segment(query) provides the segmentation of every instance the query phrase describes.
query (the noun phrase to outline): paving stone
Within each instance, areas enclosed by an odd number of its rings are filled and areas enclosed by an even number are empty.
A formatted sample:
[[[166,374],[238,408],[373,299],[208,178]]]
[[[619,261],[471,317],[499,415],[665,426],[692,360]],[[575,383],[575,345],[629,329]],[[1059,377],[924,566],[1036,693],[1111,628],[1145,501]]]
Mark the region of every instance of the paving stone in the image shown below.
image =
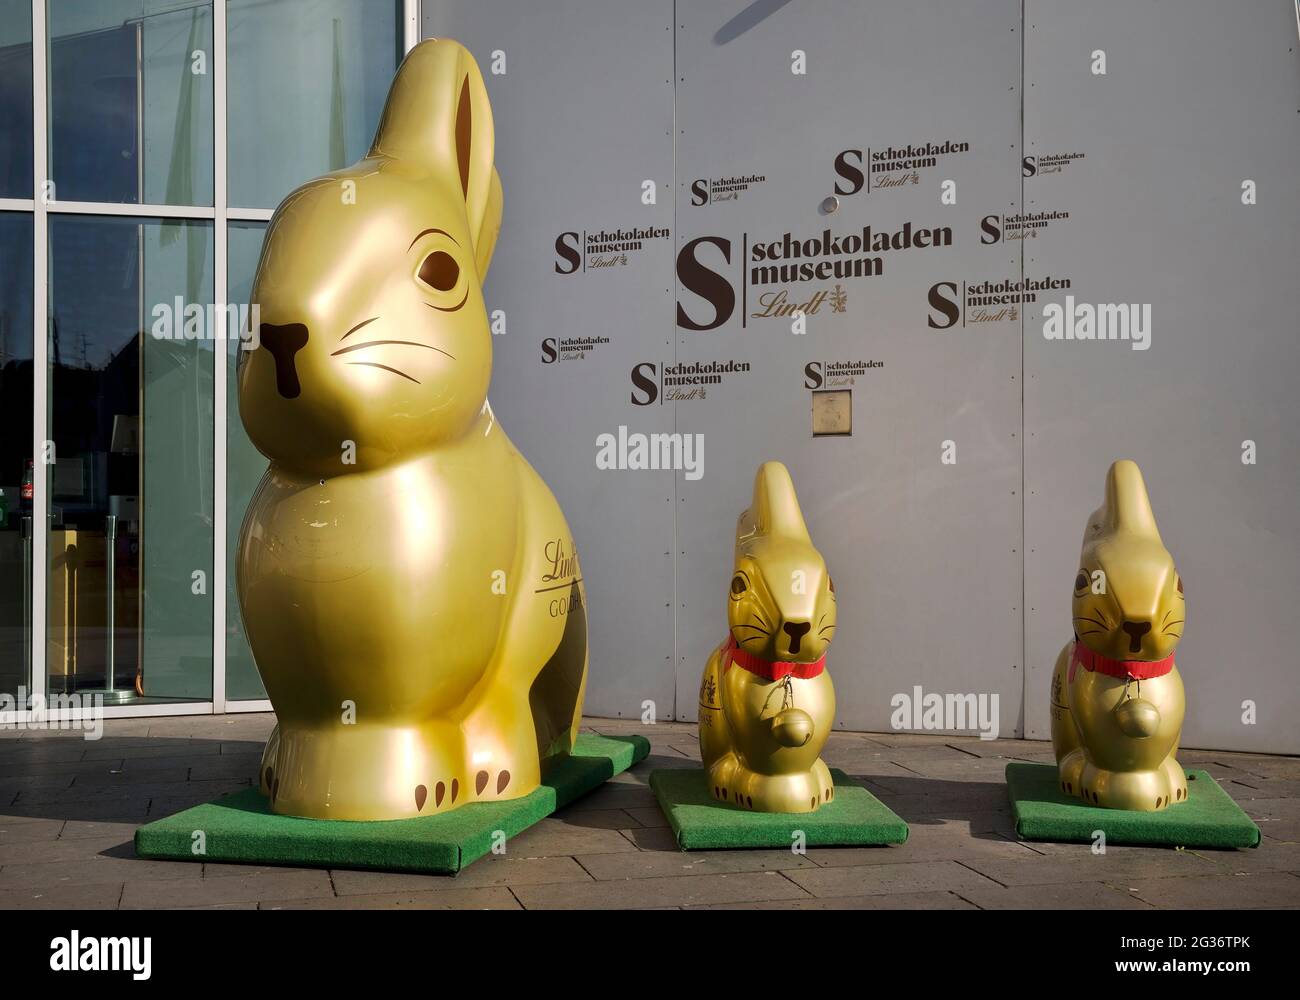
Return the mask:
[[[1292,757],[1228,754],[1217,751],[1214,755],[1215,760],[1225,765],[1259,777],[1296,780],[1300,778],[1300,757]]]
[[[87,748],[79,743],[73,745],[44,743],[35,741],[27,741],[21,744],[3,745],[0,749],[0,773],[39,762],[80,762]]]
[[[255,876],[220,878],[192,878],[184,881],[180,892],[175,879],[135,879],[128,881],[121,902],[122,908],[160,908],[254,901],[297,900],[334,896],[328,873],[324,871],[301,869],[282,869],[274,873]],[[199,865],[190,866],[194,872],[199,871]]]
[[[91,745],[82,759],[88,761],[117,758],[128,760],[138,760],[152,758],[181,757],[190,758],[219,754],[219,744],[211,741],[176,741],[168,740],[158,741],[146,740],[137,745],[120,746],[115,744],[105,745]]]
[[[132,841],[115,836],[94,838],[62,839],[16,841],[9,844],[0,839],[0,865],[37,864],[48,862],[68,862],[84,860],[91,856],[113,851],[113,856],[124,856],[119,849],[125,847],[130,851],[130,856],[135,857]]]
[[[1019,758],[1024,754],[1052,754],[1051,742],[999,738],[994,740],[973,739],[957,741],[949,741],[949,745],[975,757],[995,759]]]
[[[622,835],[638,848],[643,851],[666,851],[676,853],[682,853],[671,828],[666,825],[655,827],[649,827],[622,831]]]
[[[1017,841],[1002,776],[1007,759],[1051,761],[1050,743],[921,733],[832,734],[823,756],[852,775],[911,823],[909,843],[891,848],[814,849],[804,856],[782,851],[680,852],[647,783],[654,767],[698,767],[696,723],[585,720],[586,731],[645,735],[654,745],[650,758],[510,842],[506,856],[481,859],[456,878],[279,867],[143,861],[135,858],[132,838],[138,823],[206,801],[253,781],[275,717],[263,714],[107,721],[97,742],[72,731],[25,731],[0,742],[0,906],[138,906],[249,908],[256,906],[385,907],[572,905],[643,907],[876,908],[1007,906],[1294,906],[1300,866],[1300,760],[1255,754],[1183,750],[1184,763],[1209,769],[1265,830],[1264,844],[1252,851],[1190,851],[1114,846],[1101,859],[1088,846]]]
[[[291,866],[265,865],[248,865],[207,861],[200,864],[204,878],[233,877],[241,877],[274,874],[289,870],[296,870]]]
[[[845,897],[811,898],[776,901],[716,904],[688,909],[743,909],[766,910],[784,909],[815,910],[915,910],[954,909],[975,910],[974,905],[952,892],[935,891],[916,893],[896,893]]]
[[[80,773],[72,777],[71,782],[73,788],[89,790],[148,784],[171,783],[180,783],[190,780],[189,768],[172,766],[163,769],[146,771],[106,768],[100,771]]]
[[[520,904],[508,888],[479,888],[475,889],[454,889],[426,892],[402,892],[313,898],[278,901],[261,901],[259,909],[345,909],[349,910],[368,909],[425,909],[442,910],[465,909],[521,909]]]
[[[1221,782],[1222,786],[1235,801],[1244,802],[1256,799],[1291,798],[1300,798],[1300,780],[1293,779],[1259,778],[1253,775],[1242,775]]]
[[[642,768],[646,774],[655,769],[666,768],[697,768],[701,766],[699,760],[691,758],[675,753],[670,754],[665,751],[653,751],[637,767]]]
[[[148,799],[133,800],[122,795],[89,802],[74,799],[58,804],[11,804],[4,809],[6,816],[26,816],[77,821],[123,823],[143,823],[147,818]]]
[[[512,856],[523,857],[567,856],[637,850],[636,845],[616,829],[577,825],[572,821],[549,816],[509,841],[507,849]]]
[[[864,784],[887,805],[909,823],[923,817],[960,818],[974,811],[1010,813],[1011,808],[1005,784],[1001,782],[983,781],[962,782],[920,777],[904,778],[867,778]]]
[[[682,906],[729,902],[760,902],[766,900],[801,898],[806,893],[779,872],[762,872],[628,879],[514,888],[515,895],[526,909],[572,908],[595,909],[615,908],[632,909],[665,906]]]
[[[918,772],[905,764],[876,754],[851,754],[842,753],[825,757],[828,766],[834,767],[856,777],[877,776],[915,777]]]
[[[79,774],[97,774],[122,767],[122,758],[107,758],[102,760],[90,761],[33,761],[21,765],[22,776],[66,776],[70,780]]]
[[[217,781],[193,783],[183,780],[168,782],[126,782],[120,785],[78,784],[59,789],[33,789],[22,793],[14,804],[20,807],[30,804],[61,803],[95,804],[106,801],[127,801],[138,800],[145,804],[151,799],[190,798],[201,801],[247,787],[248,781],[228,779]]]
[[[743,872],[778,871],[799,868],[813,868],[816,864],[806,856],[795,854],[791,851],[770,850],[700,851],[684,852],[675,849],[675,844],[671,850],[641,851],[635,854],[619,853],[577,856],[577,862],[597,880],[639,879],[688,875],[694,876]]]
[[[894,748],[917,748],[921,749],[946,746],[962,742],[960,738],[939,734],[925,734],[896,731],[888,733],[871,733],[867,735],[870,740],[884,746]]]
[[[179,768],[191,772],[198,767],[219,768],[226,758],[216,754],[208,755],[184,755],[136,758],[125,758],[120,765],[121,769],[130,773],[140,772],[145,773],[171,771]],[[256,774],[255,766],[249,774]]]
[[[65,825],[65,820],[41,817],[19,817],[7,816],[0,816],[0,845],[11,845],[31,843],[47,843],[56,840]]]
[[[1182,909],[1268,908],[1300,908],[1300,878],[1290,873],[1262,873],[1246,875],[1219,875],[1180,879],[1156,879],[1132,881],[1126,885],[1137,897],[1158,907]]]
[[[632,829],[641,825],[625,810],[617,809],[582,810],[566,809],[554,814],[556,820],[575,826],[612,830]]]
[[[117,836],[125,840],[132,839],[138,824],[107,821],[81,820],[69,820],[63,827],[60,836],[60,840],[70,840],[84,838],[92,839]]]
[[[993,884],[984,876],[951,860],[927,862],[826,867],[796,870],[785,873],[788,878],[815,896],[822,897],[869,895],[909,892],[950,891],[961,893],[965,890]]]
[[[641,827],[668,827],[668,821],[659,806],[657,805],[641,808],[632,808],[625,810]]]
[[[1005,887],[999,886],[979,887],[960,891],[961,896],[982,909],[1047,909],[1051,910],[1098,909],[1153,909],[1151,905],[1130,892],[1097,882],[1073,884],[1054,884]]]
[[[6,863],[0,873],[0,890],[29,890],[66,885],[109,883],[119,884],[135,879],[148,879],[160,881],[174,879],[199,879],[202,873],[198,866],[178,862],[117,858],[94,853],[79,860],[62,860],[37,863]]]
[[[331,873],[336,894],[340,896],[402,892],[417,893],[503,886],[537,885],[565,882],[591,882],[593,877],[574,859],[567,857],[543,858],[514,858],[507,856],[488,856],[475,862],[455,876],[344,870],[336,870]]]
[[[19,910],[40,909],[69,910],[116,909],[124,885],[107,883],[96,885],[64,885],[26,890],[0,890],[0,910]]]
[[[1122,850],[1117,847],[1109,848],[1105,855],[1092,855],[1087,845],[1074,845],[1083,847],[1088,853],[1069,856],[1052,855],[1014,861],[995,859],[968,859],[963,864],[1005,886],[1104,881],[1109,884],[1119,884],[1135,879],[1209,875],[1217,873],[1216,863],[1194,853],[1169,849],[1133,848]]]
[[[1023,844],[998,834],[986,833],[972,833],[969,822],[952,820],[934,824],[915,824],[910,827],[908,839],[904,844],[880,847],[815,849],[809,854],[818,865],[829,867],[987,858],[1014,860],[1032,859],[1038,856]]]
[[[194,781],[217,779],[231,777],[243,778],[251,780],[257,778],[261,762],[261,751],[255,754],[222,754],[217,758],[194,763],[188,769],[189,780]]]

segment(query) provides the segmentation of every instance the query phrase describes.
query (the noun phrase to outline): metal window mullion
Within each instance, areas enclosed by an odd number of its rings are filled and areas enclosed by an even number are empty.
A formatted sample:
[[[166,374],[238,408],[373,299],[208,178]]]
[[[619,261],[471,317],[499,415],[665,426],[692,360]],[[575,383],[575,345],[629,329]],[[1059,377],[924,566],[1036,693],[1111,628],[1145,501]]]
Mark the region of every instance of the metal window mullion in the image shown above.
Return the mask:
[[[48,437],[48,214],[44,198],[48,169],[47,118],[48,114],[47,29],[45,0],[31,0],[33,87],[33,409],[32,458],[33,462],[31,618],[29,624],[31,639],[30,696],[34,699],[38,693],[43,701],[47,686],[48,669],[47,660],[48,626],[47,616],[48,548],[48,468],[44,462],[44,444]],[[33,715],[29,709],[23,716],[28,719]]]
[[[214,340],[213,419],[214,427],[212,619],[212,690],[213,712],[218,714],[226,712],[226,626],[227,622],[226,565],[227,528],[227,391],[228,357],[226,339]],[[226,31],[227,19],[227,0],[213,0],[214,213],[214,290],[219,308],[228,302],[227,155]],[[215,313],[226,322],[224,309],[218,308]],[[231,333],[227,325],[222,332]]]
[[[403,52],[409,52],[420,40],[420,0],[404,0],[403,9]]]

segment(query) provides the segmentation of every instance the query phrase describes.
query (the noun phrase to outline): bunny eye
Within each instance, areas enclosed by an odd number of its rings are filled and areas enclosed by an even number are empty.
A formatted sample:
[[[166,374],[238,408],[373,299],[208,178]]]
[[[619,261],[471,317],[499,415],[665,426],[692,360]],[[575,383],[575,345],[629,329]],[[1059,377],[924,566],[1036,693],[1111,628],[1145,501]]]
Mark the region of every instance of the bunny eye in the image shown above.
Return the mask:
[[[1177,591],[1180,596],[1184,596],[1184,591],[1183,582],[1180,575],[1177,578]]]
[[[1081,570],[1075,580],[1074,588],[1077,592],[1086,589],[1089,584],[1089,578],[1085,572]]]
[[[426,284],[440,291],[449,291],[455,287],[459,279],[460,269],[455,259],[447,251],[437,250],[425,257],[418,272],[418,277]]]
[[[732,597],[738,597],[747,591],[748,587],[748,583],[742,574],[737,574],[733,579],[730,586]]]

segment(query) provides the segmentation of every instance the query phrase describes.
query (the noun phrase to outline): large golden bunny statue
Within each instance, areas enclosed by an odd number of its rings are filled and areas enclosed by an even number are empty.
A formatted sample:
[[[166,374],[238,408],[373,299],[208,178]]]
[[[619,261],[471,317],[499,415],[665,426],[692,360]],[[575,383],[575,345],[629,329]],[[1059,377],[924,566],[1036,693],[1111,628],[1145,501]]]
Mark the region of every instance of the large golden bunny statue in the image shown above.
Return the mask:
[[[1187,800],[1186,774],[1175,758],[1185,711],[1183,684],[1174,662],[1174,650],[1183,632],[1185,609],[1182,581],[1160,537],[1139,467],[1130,460],[1114,462],[1107,476],[1105,504],[1089,518],[1075,582],[1072,609],[1075,637],[1059,655],[1052,678],[1052,736],[1062,790],[1094,805],[1124,810],[1157,811]]]
[[[811,542],[787,468],[779,462],[766,462],[757,471],[751,507],[740,516],[736,534],[734,570],[729,591],[727,639],[709,656],[702,680],[699,711],[699,740],[709,789],[714,798],[745,810],[808,814],[834,798],[834,784],[828,768],[819,755],[829,735],[835,714],[834,690],[825,666],[826,653],[836,626],[836,597],[823,559]]]
[[[501,186],[493,164],[493,123],[483,79],[471,53],[452,40],[429,40],[411,50],[396,75],[371,150],[358,164],[306,183],[283,200],[269,225],[252,295],[261,310],[260,346],[241,359],[238,381],[240,415],[252,441],[271,463],[246,513],[239,546],[238,583],[242,620],[279,723],[265,750],[259,784],[278,814],[352,820],[390,819],[444,812],[470,802],[516,798],[537,789],[545,760],[573,749],[588,668],[584,591],[572,536],[552,493],[506,437],[487,402],[493,348],[481,289],[501,220]]]

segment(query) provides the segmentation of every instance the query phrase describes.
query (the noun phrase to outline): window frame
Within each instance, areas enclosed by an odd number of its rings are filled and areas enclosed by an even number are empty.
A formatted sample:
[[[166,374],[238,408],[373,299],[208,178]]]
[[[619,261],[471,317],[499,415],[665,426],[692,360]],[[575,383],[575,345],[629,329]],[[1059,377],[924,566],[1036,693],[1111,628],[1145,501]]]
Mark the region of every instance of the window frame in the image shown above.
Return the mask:
[[[33,175],[32,198],[0,198],[0,211],[26,213],[32,216],[33,282],[33,424],[32,455],[41,454],[48,434],[49,225],[51,215],[69,214],[203,220],[213,224],[214,269],[213,287],[218,306],[225,304],[229,292],[228,241],[230,222],[270,220],[273,210],[230,206],[228,199],[227,154],[228,145],[227,70],[227,0],[212,0],[213,46],[210,65],[213,89],[213,204],[209,206],[138,204],[47,200],[42,196],[49,173],[49,41],[47,0],[31,0],[33,95]],[[227,575],[226,570],[227,506],[228,374],[224,351],[218,351],[214,363],[213,573],[209,588],[212,600],[212,694],[211,701],[102,706],[102,718],[149,717],[272,711],[269,699],[241,700],[226,698]],[[33,531],[32,549],[31,654],[27,706],[0,713],[0,726],[80,720],[92,716],[85,708],[47,710],[47,659],[49,624],[47,619],[48,531]],[[402,0],[398,32],[405,53],[419,41],[421,0]],[[48,510],[48,476],[34,476],[33,511]]]

